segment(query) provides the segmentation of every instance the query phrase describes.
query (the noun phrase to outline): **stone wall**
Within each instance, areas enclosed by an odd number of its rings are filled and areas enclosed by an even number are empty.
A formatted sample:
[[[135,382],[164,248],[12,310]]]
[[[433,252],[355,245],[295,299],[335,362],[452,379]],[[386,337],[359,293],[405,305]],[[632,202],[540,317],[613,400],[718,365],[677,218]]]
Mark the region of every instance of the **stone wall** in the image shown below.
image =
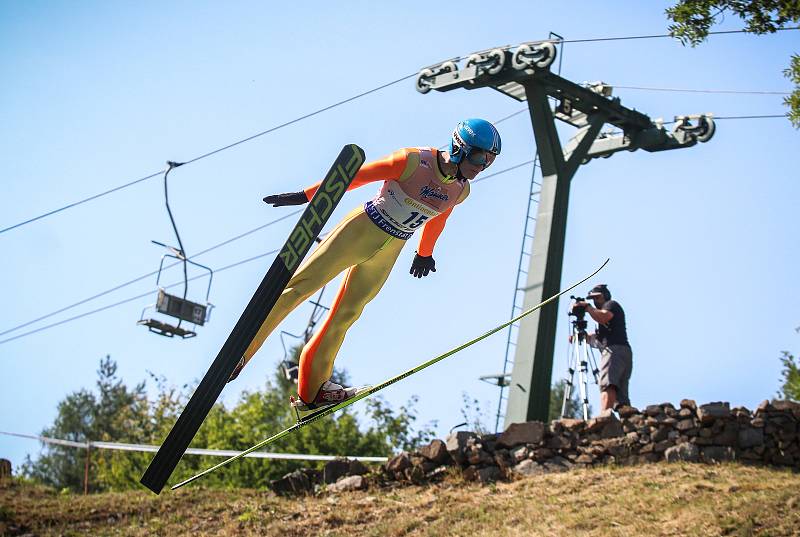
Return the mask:
[[[347,461],[336,461],[336,471],[326,469],[322,473],[309,470],[299,470],[273,483],[273,490],[280,493],[310,492],[323,482],[335,490],[359,489],[401,482],[420,484],[436,479],[452,467],[460,468],[465,480],[490,482],[518,475],[532,475],[607,464],[627,465],[663,461],[682,461],[710,463],[736,460],[744,463],[790,467],[800,471],[800,404],[788,401],[764,401],[754,412],[742,407],[731,409],[729,403],[718,402],[697,406],[693,400],[684,399],[677,408],[669,403],[648,406],[642,410],[631,407],[621,407],[616,415],[610,412],[590,420],[564,419],[547,424],[536,422],[514,424],[501,434],[480,435],[465,431],[452,432],[445,441],[437,440],[415,452],[398,454],[376,471],[370,472],[361,464],[352,472]]]

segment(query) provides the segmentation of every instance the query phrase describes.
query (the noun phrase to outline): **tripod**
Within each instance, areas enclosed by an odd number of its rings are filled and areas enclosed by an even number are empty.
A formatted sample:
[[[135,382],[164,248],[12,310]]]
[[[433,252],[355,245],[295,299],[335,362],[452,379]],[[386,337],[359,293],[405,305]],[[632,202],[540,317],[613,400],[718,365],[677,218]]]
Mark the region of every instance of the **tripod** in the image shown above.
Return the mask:
[[[564,396],[562,404],[561,418],[566,417],[568,404],[571,400],[573,385],[574,374],[578,366],[582,408],[584,421],[589,419],[588,384],[588,368],[591,362],[595,383],[599,384],[599,372],[594,354],[588,341],[588,336],[586,331],[587,321],[579,317],[571,322],[572,326],[572,336],[569,350],[568,367],[568,377],[565,381]]]

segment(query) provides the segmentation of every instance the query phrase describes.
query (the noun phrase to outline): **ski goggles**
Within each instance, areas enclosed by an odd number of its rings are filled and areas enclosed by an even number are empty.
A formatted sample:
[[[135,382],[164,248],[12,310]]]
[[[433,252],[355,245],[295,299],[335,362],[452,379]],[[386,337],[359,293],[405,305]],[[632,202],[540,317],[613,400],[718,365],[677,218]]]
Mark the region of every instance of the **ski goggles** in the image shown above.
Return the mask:
[[[492,164],[496,157],[496,154],[486,150],[482,149],[474,149],[470,151],[466,158],[472,164],[477,166],[481,166],[485,169]]]

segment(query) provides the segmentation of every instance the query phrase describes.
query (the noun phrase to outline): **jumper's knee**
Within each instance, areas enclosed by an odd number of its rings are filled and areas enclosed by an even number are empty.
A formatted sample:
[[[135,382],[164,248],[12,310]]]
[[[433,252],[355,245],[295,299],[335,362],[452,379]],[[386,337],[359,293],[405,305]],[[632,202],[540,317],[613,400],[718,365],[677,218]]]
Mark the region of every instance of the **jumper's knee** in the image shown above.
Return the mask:
[[[348,305],[346,306],[340,306],[336,313],[336,323],[342,326],[350,327],[360,316],[363,310],[363,305]]]
[[[317,290],[312,288],[303,281],[301,281],[286,287],[280,296],[279,300],[285,304],[289,304],[292,309],[304,301],[313,294]]]

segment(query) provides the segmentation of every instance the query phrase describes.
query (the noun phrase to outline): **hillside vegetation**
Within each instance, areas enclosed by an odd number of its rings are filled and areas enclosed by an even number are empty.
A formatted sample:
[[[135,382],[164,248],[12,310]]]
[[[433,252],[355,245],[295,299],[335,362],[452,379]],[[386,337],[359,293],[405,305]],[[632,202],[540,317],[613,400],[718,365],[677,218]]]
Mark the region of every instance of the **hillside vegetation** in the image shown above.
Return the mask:
[[[246,489],[207,489],[196,486],[156,496],[144,491],[77,495],[15,480],[0,484],[0,535],[120,535],[124,536],[177,535],[383,536],[420,535],[631,535],[800,535],[800,474],[789,471],[734,465],[660,464],[631,467],[605,467],[536,476],[488,486],[464,482],[455,469],[441,483],[335,494],[325,492],[301,498],[282,498],[269,491]]]

